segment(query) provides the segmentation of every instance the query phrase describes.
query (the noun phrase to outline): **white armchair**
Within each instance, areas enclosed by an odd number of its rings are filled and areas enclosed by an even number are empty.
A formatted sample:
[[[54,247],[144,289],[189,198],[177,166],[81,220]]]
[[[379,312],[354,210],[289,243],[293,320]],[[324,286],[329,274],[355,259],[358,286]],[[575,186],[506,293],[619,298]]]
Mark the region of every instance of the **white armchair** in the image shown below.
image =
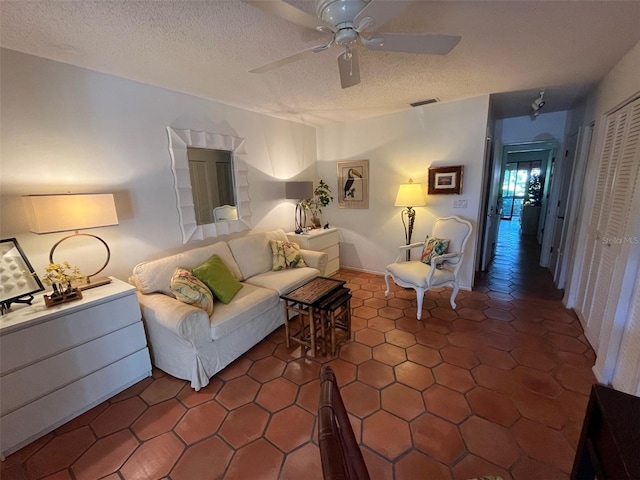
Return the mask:
[[[387,266],[385,277],[386,287],[385,296],[388,296],[390,289],[390,277],[398,285],[405,288],[412,288],[416,291],[417,301],[417,320],[421,318],[424,293],[427,289],[449,285],[452,289],[450,300],[451,308],[456,309],[455,299],[459,290],[458,275],[463,258],[465,245],[472,232],[472,226],[469,222],[456,216],[440,218],[435,221],[431,237],[449,240],[448,252],[431,258],[431,266],[419,260],[404,261],[407,249],[424,248],[424,242],[414,243],[400,247],[400,252],[394,263]]]

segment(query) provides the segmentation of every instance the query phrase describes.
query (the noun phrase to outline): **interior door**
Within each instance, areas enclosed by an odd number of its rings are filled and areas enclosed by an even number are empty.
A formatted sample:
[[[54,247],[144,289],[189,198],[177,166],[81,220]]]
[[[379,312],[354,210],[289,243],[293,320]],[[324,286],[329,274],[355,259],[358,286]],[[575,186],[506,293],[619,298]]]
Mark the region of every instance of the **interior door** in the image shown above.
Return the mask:
[[[599,346],[603,322],[612,321],[605,317],[605,311],[609,302],[617,303],[622,279],[615,273],[620,263],[626,260],[621,256],[622,246],[636,188],[640,161],[640,98],[606,118],[605,139],[601,156],[590,224],[591,239],[585,254],[577,314],[584,324],[585,335],[595,349]]]
[[[576,149],[578,133],[570,136],[567,140],[567,144],[561,168],[560,189],[558,197],[556,212],[553,238],[551,243],[551,247],[549,263],[549,268],[553,274],[554,280],[557,283],[561,263],[564,253],[564,247],[562,243],[565,221],[567,213],[567,202],[569,195]]]

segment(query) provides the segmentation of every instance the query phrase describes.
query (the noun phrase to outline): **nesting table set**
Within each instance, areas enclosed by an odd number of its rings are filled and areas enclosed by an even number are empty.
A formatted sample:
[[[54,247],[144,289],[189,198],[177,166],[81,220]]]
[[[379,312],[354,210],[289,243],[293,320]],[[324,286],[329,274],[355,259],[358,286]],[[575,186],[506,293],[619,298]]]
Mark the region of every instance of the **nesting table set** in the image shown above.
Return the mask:
[[[289,349],[291,341],[309,349],[309,355],[314,356],[319,349],[325,356],[328,350],[331,355],[335,355],[339,344],[350,339],[351,333],[351,311],[350,304],[351,294],[349,289],[345,287],[345,281],[324,277],[317,277],[312,280],[288,293],[280,296],[284,303],[284,309],[286,344]]]

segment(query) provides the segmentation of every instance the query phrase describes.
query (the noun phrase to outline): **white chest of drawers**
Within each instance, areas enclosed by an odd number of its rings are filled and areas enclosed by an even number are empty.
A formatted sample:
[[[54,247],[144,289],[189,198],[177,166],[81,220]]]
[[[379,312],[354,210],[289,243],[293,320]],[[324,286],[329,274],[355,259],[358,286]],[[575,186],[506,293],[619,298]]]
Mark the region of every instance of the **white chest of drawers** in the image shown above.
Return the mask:
[[[311,230],[302,234],[297,234],[293,232],[286,233],[289,241],[297,243],[304,249],[319,251],[323,251],[327,253],[329,258],[325,274],[327,276],[335,274],[339,268],[339,232],[337,228],[331,228],[327,229],[317,229]]]
[[[1,454],[6,456],[151,374],[151,364],[139,307],[134,287],[115,278],[111,284],[83,291],[82,299],[47,309],[40,294],[31,306],[15,307],[15,311],[0,317],[0,408]]]

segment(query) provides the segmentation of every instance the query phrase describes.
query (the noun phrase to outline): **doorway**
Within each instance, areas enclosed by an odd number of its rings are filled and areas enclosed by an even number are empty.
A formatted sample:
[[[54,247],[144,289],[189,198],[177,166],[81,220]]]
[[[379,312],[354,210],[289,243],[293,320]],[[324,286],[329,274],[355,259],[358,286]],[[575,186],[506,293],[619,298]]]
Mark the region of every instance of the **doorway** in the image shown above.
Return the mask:
[[[480,270],[486,270],[494,256],[500,237],[499,232],[501,224],[507,223],[513,220],[519,231],[523,220],[526,234],[534,236],[538,244],[542,243],[549,191],[552,180],[554,159],[558,146],[557,141],[546,141],[517,144],[503,145],[496,167],[491,167],[495,173],[486,176],[491,178],[491,184],[488,189],[490,193],[484,217],[492,217],[494,210],[498,221],[492,222],[493,228],[484,228],[483,233],[480,264]]]
[[[541,167],[542,162],[539,159],[534,161],[519,161],[507,163],[504,170],[502,186],[502,199],[501,220],[511,220],[515,217],[522,217],[523,207],[527,205],[539,207],[544,185],[544,177],[541,176],[542,172]]]

